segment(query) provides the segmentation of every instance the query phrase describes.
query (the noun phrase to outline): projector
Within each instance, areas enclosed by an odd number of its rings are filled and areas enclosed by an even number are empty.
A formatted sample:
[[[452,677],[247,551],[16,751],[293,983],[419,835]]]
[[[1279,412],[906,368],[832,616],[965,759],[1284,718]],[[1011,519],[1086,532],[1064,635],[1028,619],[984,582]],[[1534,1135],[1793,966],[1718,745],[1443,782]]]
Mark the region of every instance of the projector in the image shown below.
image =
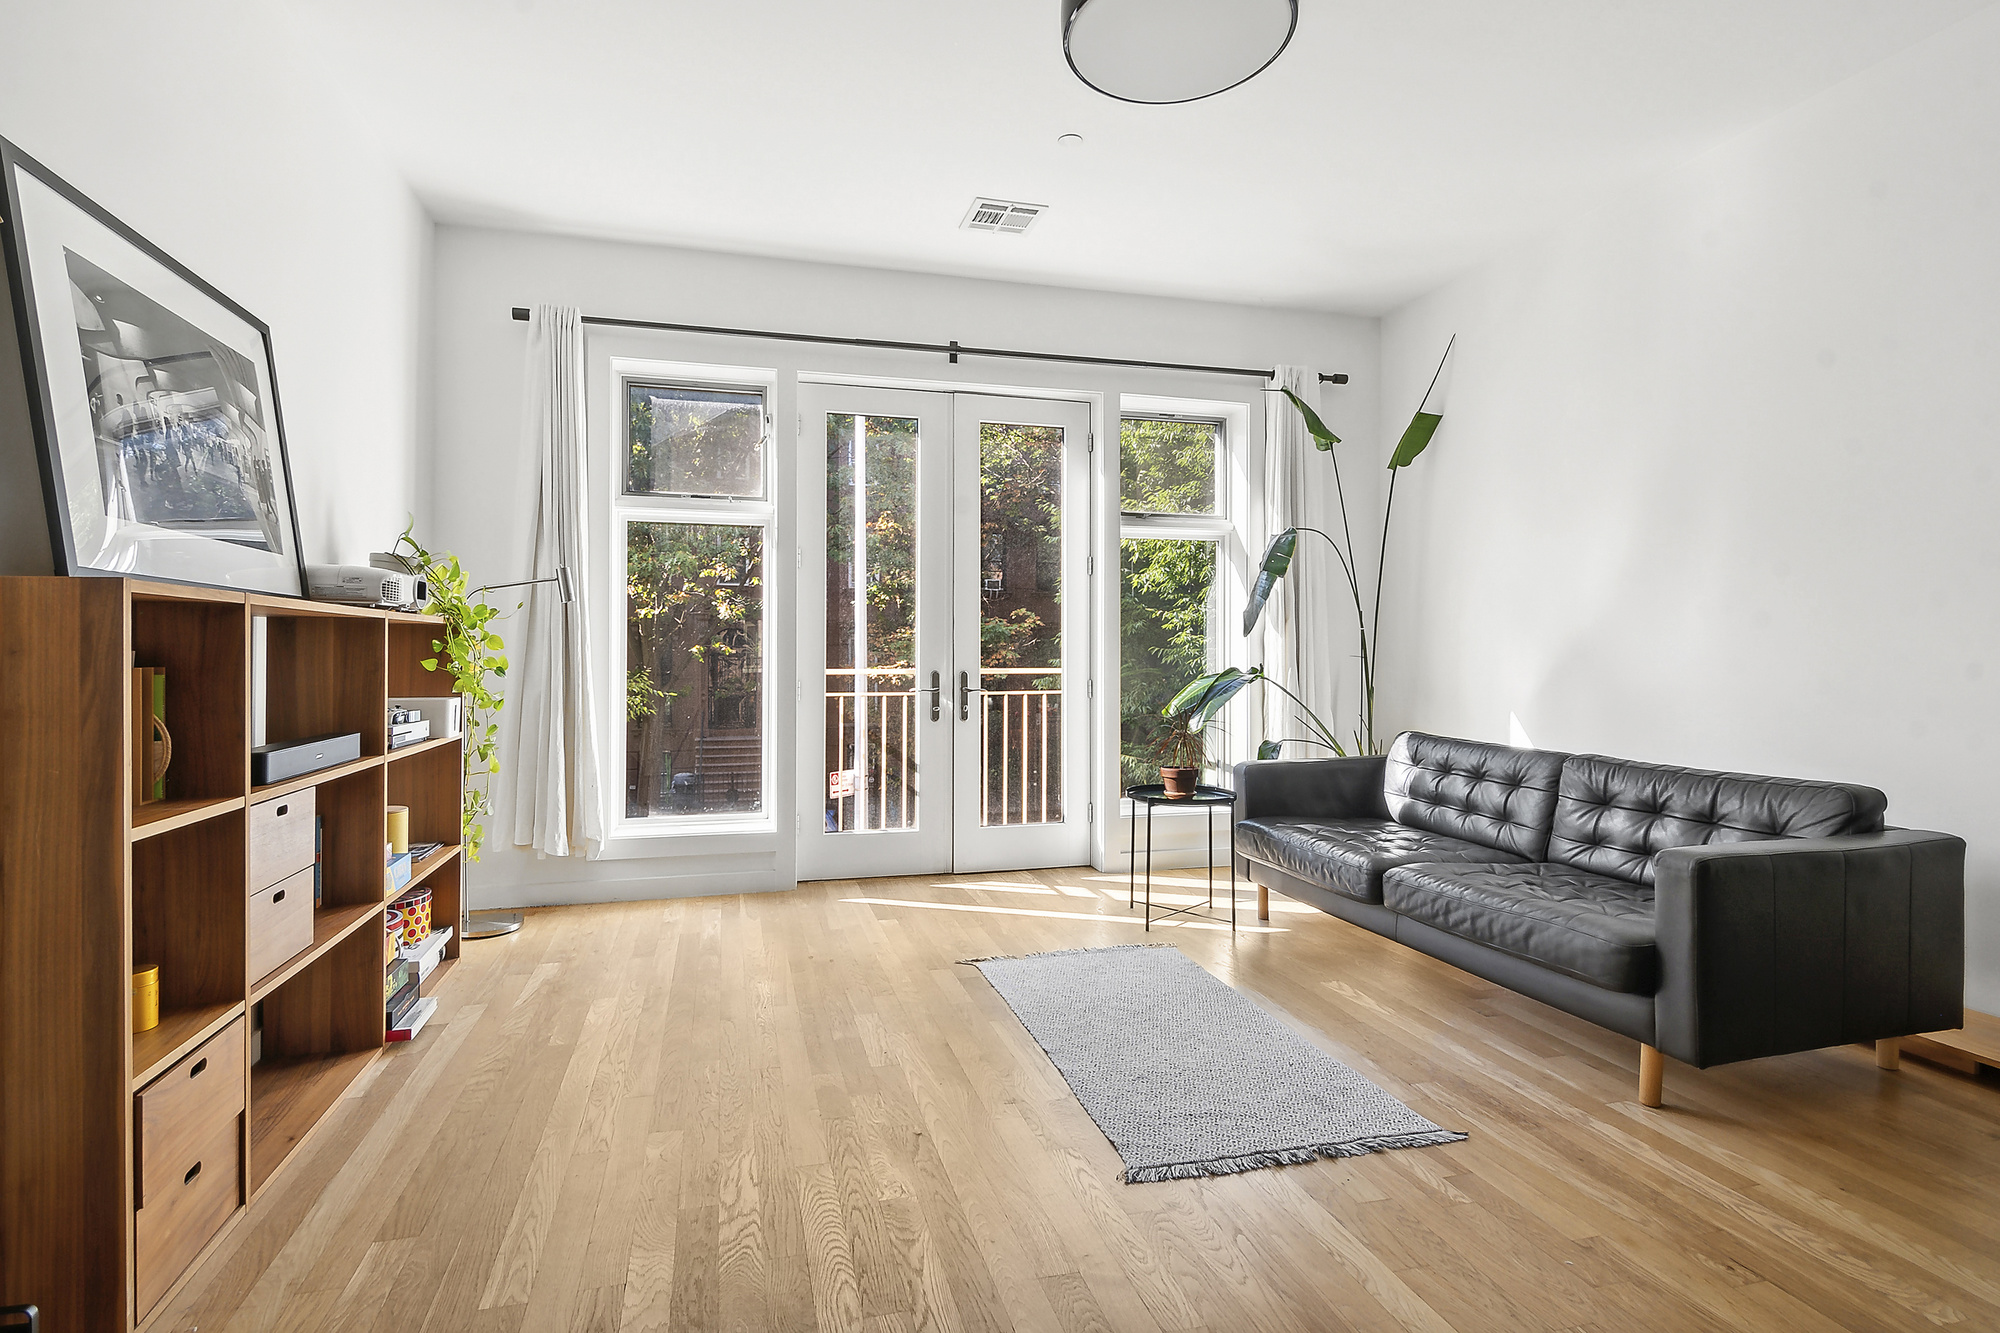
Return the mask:
[[[308,594],[313,599],[346,604],[403,608],[427,599],[425,581],[415,575],[387,571],[367,566],[341,565],[307,565]]]

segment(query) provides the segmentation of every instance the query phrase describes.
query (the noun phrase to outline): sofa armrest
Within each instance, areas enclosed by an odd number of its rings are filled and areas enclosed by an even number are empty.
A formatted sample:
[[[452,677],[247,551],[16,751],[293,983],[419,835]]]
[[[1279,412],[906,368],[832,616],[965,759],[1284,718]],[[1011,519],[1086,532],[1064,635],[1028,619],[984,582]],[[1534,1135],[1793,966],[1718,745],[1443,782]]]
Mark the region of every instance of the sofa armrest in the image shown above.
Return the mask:
[[[1384,788],[1386,757],[1385,756],[1304,760],[1260,760],[1236,764],[1234,773],[1237,796],[1234,811],[1235,820],[1270,816],[1306,818],[1388,818]]]
[[[1655,857],[1656,923],[1661,975],[1655,1006],[1659,1049],[1697,1067],[1955,1027],[1961,1022],[1964,972],[1964,841],[1948,834],[1889,829],[1880,833],[1812,839],[1778,839],[1663,850]]]

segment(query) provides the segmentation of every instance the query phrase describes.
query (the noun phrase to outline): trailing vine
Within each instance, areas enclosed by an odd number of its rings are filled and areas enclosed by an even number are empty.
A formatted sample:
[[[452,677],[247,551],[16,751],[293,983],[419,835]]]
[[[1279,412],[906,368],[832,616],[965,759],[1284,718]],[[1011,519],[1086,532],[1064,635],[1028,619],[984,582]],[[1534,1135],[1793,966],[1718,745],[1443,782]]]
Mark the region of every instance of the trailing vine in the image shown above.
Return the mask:
[[[445,637],[431,641],[435,656],[421,661],[425,671],[447,670],[464,702],[464,785],[461,838],[467,857],[478,861],[483,843],[485,817],[491,813],[490,777],[499,771],[496,716],[504,703],[500,690],[508,665],[503,640],[490,624],[500,613],[483,600],[483,594],[470,588],[469,578],[454,555],[431,553],[413,538],[414,522],[400,535],[394,552],[427,580],[429,595],[426,611],[445,620]]]

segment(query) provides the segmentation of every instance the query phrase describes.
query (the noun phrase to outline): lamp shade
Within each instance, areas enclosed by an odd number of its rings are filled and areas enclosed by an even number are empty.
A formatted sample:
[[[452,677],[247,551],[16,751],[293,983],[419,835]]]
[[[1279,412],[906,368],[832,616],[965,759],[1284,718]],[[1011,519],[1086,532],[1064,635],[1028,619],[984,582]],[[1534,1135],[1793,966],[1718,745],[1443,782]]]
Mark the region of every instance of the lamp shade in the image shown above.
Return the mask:
[[[1099,92],[1129,102],[1159,104],[1187,102],[1210,96],[1241,84],[1271,64],[1286,47],[1297,24],[1297,0],[1064,0],[1063,39],[1067,63],[1082,81]]]

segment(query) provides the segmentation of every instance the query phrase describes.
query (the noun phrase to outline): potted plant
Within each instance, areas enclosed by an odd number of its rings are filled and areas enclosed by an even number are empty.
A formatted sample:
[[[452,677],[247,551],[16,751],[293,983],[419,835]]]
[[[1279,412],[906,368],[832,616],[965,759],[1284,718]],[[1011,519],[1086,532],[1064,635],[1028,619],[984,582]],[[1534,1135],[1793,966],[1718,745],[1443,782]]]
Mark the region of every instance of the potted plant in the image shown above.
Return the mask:
[[[1257,682],[1276,688],[1292,701],[1309,736],[1266,738],[1259,745],[1259,759],[1277,758],[1286,743],[1322,747],[1336,756],[1380,754],[1383,747],[1376,730],[1375,705],[1383,581],[1397,475],[1425,451],[1442,420],[1442,413],[1427,410],[1455,340],[1454,335],[1387,465],[1390,475],[1382,516],[1371,599],[1363,584],[1359,554],[1350,523],[1336,446],[1342,443],[1312,408],[1288,389],[1281,391],[1299,413],[1319,452],[1327,453],[1335,482],[1340,526],[1338,534],[1307,526],[1289,527],[1272,538],[1259,565],[1243,615],[1244,636],[1252,634],[1265,605],[1291,567],[1301,533],[1321,537],[1333,551],[1357,619],[1362,680],[1358,722],[1345,745],[1298,694],[1267,675],[1261,665],[1246,669],[1231,667],[1204,675],[1186,685],[1167,705],[1168,711],[1186,716],[1192,729],[1204,726],[1241,690]]]
[[[483,842],[484,818],[491,810],[488,782],[499,769],[496,714],[503,705],[500,689],[508,666],[502,639],[490,624],[500,612],[483,600],[483,589],[473,589],[456,556],[431,553],[413,538],[414,523],[402,533],[394,550],[410,572],[422,574],[428,581],[429,601],[425,610],[444,619],[444,637],[432,641],[434,656],[421,661],[424,671],[444,671],[464,701],[464,790],[460,837],[468,859],[478,861]]]
[[[1162,784],[1169,799],[1187,799],[1194,796],[1206,757],[1205,721],[1188,714],[1167,714],[1169,721],[1155,744]]]

